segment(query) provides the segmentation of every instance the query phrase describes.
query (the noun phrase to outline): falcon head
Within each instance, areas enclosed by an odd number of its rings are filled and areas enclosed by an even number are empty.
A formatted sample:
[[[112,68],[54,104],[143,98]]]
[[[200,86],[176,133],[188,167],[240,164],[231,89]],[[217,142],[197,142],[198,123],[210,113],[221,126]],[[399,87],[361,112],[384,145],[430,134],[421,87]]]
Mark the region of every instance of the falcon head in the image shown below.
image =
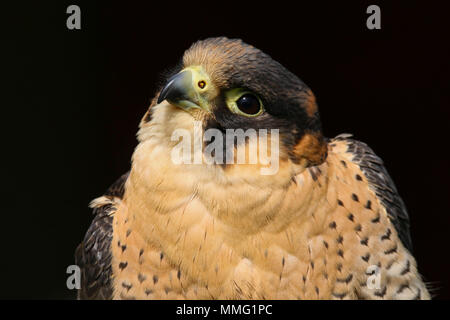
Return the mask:
[[[184,54],[181,68],[169,78],[157,97],[155,105],[160,114],[158,122],[164,124],[168,138],[174,129],[182,127],[187,128],[195,121],[201,121],[203,132],[211,128],[218,129],[226,135],[227,129],[259,130],[266,129],[270,135],[271,129],[279,129],[279,153],[280,161],[297,170],[322,163],[326,157],[327,147],[321,132],[321,125],[314,95],[308,87],[295,75],[260,50],[239,40],[221,37],[211,38],[194,43]],[[151,108],[142,123],[155,118]],[[246,144],[253,143],[246,138]]]

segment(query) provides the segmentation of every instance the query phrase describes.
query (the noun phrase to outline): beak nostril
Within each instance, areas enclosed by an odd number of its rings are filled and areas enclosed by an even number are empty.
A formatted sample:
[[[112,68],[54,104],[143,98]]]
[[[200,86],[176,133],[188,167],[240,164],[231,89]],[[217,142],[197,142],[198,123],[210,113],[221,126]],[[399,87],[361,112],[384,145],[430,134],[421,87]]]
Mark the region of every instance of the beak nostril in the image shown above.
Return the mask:
[[[200,80],[198,83],[198,86],[202,89],[206,86],[206,82],[204,80]]]
[[[202,106],[199,95],[199,90],[194,86],[199,85],[198,81],[197,84],[193,79],[193,71],[189,70],[184,70],[170,78],[164,88],[162,89],[157,102],[158,104],[165,100],[171,104],[185,110],[194,109],[196,108],[208,110],[208,106]],[[207,84],[205,80],[199,80],[204,82],[204,88],[206,88]]]

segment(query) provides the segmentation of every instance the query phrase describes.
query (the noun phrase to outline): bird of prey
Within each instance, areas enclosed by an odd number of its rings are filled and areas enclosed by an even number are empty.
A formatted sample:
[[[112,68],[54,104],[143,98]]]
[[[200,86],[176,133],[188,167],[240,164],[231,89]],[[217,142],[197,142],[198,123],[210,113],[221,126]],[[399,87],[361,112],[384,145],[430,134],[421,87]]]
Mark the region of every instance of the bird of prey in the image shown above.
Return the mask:
[[[81,288],[78,293],[79,299],[429,299],[430,295],[419,273],[412,252],[408,212],[381,160],[365,143],[353,139],[346,133],[329,140],[323,136],[315,97],[310,89],[295,75],[262,51],[237,39],[218,37],[195,42],[184,54],[179,67],[158,92],[141,122],[130,171],[118,179],[105,194],[91,202],[95,217],[76,253],[76,262],[81,268]],[[275,174],[262,174],[260,169],[266,165],[260,158],[254,163],[237,163],[232,161],[191,163],[174,161],[173,154],[179,140],[172,138],[178,128],[193,134],[213,129],[226,137],[232,129],[255,130],[258,136],[249,135],[238,143],[224,147],[224,152],[245,150],[247,156],[251,147],[262,148],[258,143],[264,128],[268,140],[277,138],[279,142],[278,154],[279,164]],[[201,157],[207,153],[203,147]]]

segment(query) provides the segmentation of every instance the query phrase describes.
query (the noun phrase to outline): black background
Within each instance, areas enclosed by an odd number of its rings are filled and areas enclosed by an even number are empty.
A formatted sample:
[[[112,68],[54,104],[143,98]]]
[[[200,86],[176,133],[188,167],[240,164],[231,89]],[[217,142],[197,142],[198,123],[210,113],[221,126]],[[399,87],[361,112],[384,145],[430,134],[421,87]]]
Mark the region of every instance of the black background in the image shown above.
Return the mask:
[[[369,144],[384,161],[409,210],[414,251],[421,273],[435,289],[436,299],[450,299],[449,229],[450,225],[448,134],[450,115],[448,8],[431,1],[415,2],[409,1],[336,3],[301,1],[289,4],[278,1],[259,2],[199,1],[187,0],[183,5],[168,0],[163,4],[116,1],[102,3],[73,1],[46,2],[22,5],[2,12],[7,22],[7,39],[13,45],[3,45],[3,51],[10,54],[4,61],[11,72],[6,77],[11,89],[7,89],[2,122],[4,187],[1,217],[1,298],[42,298],[71,299],[76,295],[66,288],[66,267],[74,263],[73,253],[92,220],[87,204],[103,192],[117,177],[128,170],[138,124],[162,80],[165,72],[175,65],[193,41],[211,36],[239,37],[269,54],[306,82],[317,96],[325,134],[329,137],[346,132]],[[366,9],[369,4],[379,4],[382,15],[382,30],[366,29]],[[82,30],[66,29],[66,7],[74,3],[81,7]]]

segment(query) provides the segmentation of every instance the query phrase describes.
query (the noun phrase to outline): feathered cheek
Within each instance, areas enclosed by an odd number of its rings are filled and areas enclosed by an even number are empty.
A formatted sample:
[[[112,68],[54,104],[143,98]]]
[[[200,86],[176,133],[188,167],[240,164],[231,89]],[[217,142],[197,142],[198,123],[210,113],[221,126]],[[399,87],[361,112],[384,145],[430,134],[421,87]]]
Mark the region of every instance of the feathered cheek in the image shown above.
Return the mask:
[[[298,143],[294,146],[292,154],[294,162],[303,164],[307,167],[319,165],[324,162],[327,156],[327,145],[322,135],[318,131],[313,133],[305,133]]]

